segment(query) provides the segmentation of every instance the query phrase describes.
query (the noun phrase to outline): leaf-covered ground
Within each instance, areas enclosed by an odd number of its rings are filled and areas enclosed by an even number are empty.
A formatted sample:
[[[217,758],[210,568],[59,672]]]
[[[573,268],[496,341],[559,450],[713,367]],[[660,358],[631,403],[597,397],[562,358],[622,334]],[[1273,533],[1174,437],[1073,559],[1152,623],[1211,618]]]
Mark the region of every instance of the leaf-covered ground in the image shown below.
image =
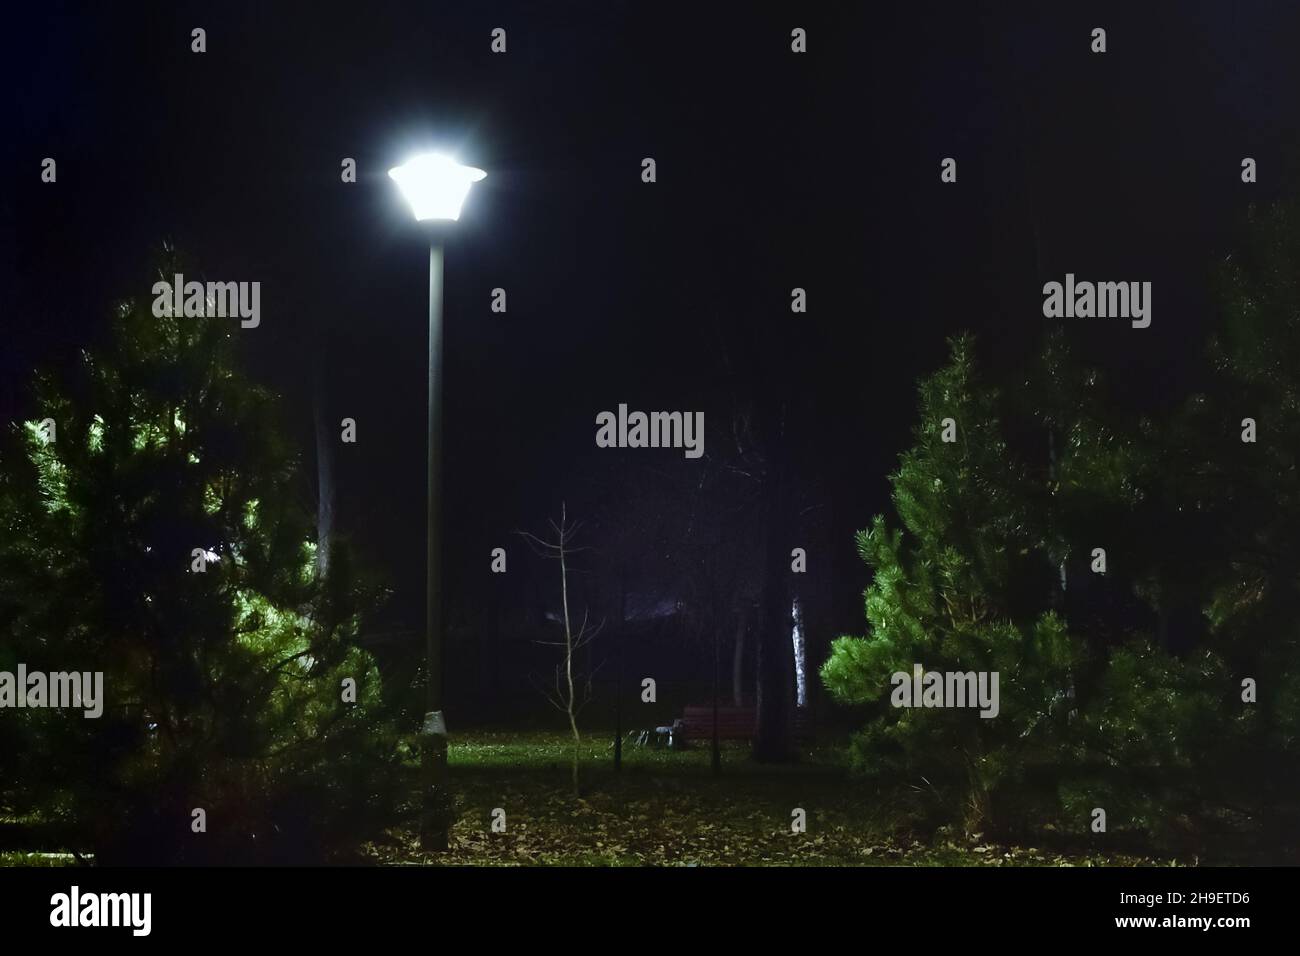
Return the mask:
[[[581,795],[574,797],[570,776],[571,746],[560,733],[481,731],[453,736],[449,759],[457,805],[449,852],[433,855],[420,852],[414,832],[399,829],[388,844],[373,848],[376,861],[389,864],[504,865],[713,866],[809,865],[814,866],[1043,866],[1136,865],[1177,862],[1120,855],[1063,855],[1033,848],[1001,846],[939,834],[919,843],[899,825],[897,809],[867,797],[863,786],[845,772],[838,749],[809,750],[797,766],[769,767],[753,763],[744,744],[724,744],[721,775],[712,775],[708,745],[681,751],[625,746],[622,774],[612,771],[612,744],[608,736],[586,738],[582,751]],[[798,808],[806,812],[806,833],[792,833],[792,813]],[[492,832],[493,812],[504,811],[505,832]]]

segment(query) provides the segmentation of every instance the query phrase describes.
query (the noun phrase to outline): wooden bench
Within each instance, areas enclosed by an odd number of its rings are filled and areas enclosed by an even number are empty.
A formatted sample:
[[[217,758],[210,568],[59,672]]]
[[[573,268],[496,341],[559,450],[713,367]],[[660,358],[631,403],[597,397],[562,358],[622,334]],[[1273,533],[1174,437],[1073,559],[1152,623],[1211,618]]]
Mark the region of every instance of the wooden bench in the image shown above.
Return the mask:
[[[756,708],[719,705],[717,709],[718,736],[720,740],[751,740],[755,735],[757,720]],[[713,733],[713,705],[686,705],[682,717],[673,722],[673,744],[691,740],[711,740]],[[795,712],[794,725],[795,738],[801,740],[811,739],[812,734],[811,716],[806,708],[797,708]]]

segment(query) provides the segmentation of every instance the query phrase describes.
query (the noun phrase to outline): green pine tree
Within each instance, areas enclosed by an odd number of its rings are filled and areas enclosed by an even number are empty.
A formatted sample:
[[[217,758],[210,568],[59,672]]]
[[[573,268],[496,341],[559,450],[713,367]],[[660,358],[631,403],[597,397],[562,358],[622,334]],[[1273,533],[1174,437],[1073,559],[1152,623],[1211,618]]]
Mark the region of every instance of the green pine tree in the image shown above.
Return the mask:
[[[1162,841],[1204,808],[1204,772],[1213,764],[1211,740],[1235,730],[1223,707],[1223,663],[1205,647],[1178,659],[1157,646],[1135,595],[1165,572],[1151,527],[1169,519],[1161,484],[1172,451],[1149,422],[1127,425],[1105,394],[1098,374],[1075,364],[1059,335],[1048,337],[1040,371],[1022,391],[1006,397],[981,377],[968,336],[955,339],[949,364],[922,383],[916,440],[891,478],[899,527],[878,516],[857,542],[874,575],[865,597],[868,634],[836,640],[821,675],[835,699],[867,708],[867,724],[855,743],[856,764],[882,784],[902,784],[929,798],[928,811],[934,822],[959,822],[967,832],[1022,833],[1050,825],[1078,838],[1086,837],[1093,807],[1108,808],[1111,828]],[[918,662],[927,671],[998,672],[1001,711],[989,719],[970,709],[903,709],[890,704],[891,674],[909,674]],[[1093,574],[1095,544],[1124,560],[1127,574]],[[943,419],[956,421],[956,441],[944,442]]]
[[[351,851],[392,821],[403,753],[373,659],[355,643],[362,611],[375,594],[355,581],[345,556],[335,555],[328,579],[316,579],[311,518],[298,500],[296,460],[277,429],[273,397],[240,374],[235,357],[238,323],[226,318],[155,317],[149,300],[132,300],[115,309],[110,343],[63,376],[39,377],[31,420],[14,428],[0,468],[0,669],[104,672],[104,711],[97,720],[69,710],[10,710],[0,720],[0,799],[11,813],[42,823],[75,850],[92,849],[101,862],[325,860]],[[166,257],[158,273],[166,279],[182,268]],[[38,422],[55,422],[55,440],[47,442]],[[345,680],[355,681],[355,703],[344,702]],[[206,832],[196,832],[196,808],[206,812]]]
[[[1226,799],[1255,807],[1266,845],[1291,844],[1300,819],[1300,635],[1300,200],[1250,208],[1245,243],[1223,265],[1218,276],[1222,318],[1209,349],[1215,372],[1213,398],[1201,394],[1189,402],[1188,427],[1200,451],[1198,474],[1205,476],[1186,498],[1221,515],[1219,535],[1197,542],[1197,550],[1213,563],[1204,592],[1212,646],[1228,664],[1225,703],[1245,729],[1228,740],[1221,757],[1225,778],[1236,784]],[[1256,682],[1255,703],[1242,701],[1244,680]],[[1247,418],[1253,420],[1254,442],[1246,442]]]
[[[1042,609],[1050,589],[1050,570],[1041,553],[1044,533],[1031,471],[1007,445],[999,393],[980,378],[969,337],[952,340],[950,364],[922,383],[914,447],[903,455],[891,482],[900,527],[894,528],[881,515],[858,538],[860,552],[874,573],[865,597],[868,636],[837,638],[821,675],[838,701],[870,706],[870,719],[854,748],[861,768],[878,778],[909,782],[934,798],[941,816],[959,819],[973,833],[995,824],[998,797],[1035,762],[1054,759],[1070,717],[1070,673],[1084,655],[1082,643],[1068,633],[1060,617]],[[1000,713],[983,719],[976,709],[903,709],[890,705],[890,677],[897,672],[910,673],[918,662],[926,671],[999,672]],[[955,441],[944,441],[944,419],[956,422]]]

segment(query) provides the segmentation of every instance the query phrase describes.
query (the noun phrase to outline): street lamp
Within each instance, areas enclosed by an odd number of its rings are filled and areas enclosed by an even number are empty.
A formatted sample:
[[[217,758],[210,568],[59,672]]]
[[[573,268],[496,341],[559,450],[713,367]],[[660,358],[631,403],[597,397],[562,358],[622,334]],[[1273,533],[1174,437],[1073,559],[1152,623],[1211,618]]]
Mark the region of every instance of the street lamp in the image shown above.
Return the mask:
[[[422,728],[422,768],[425,790],[425,807],[421,830],[421,846],[427,850],[447,850],[450,801],[447,786],[447,738],[442,706],[441,482],[441,430],[443,250],[441,240],[436,234],[430,241],[429,290],[426,595],[426,708]],[[462,165],[444,154],[430,153],[415,157],[388,172],[410,205],[417,221],[443,220],[457,221],[471,185],[486,176],[485,171]]]
[[[388,174],[398,185],[410,205],[417,220],[458,220],[462,206],[472,183],[480,181],[487,175],[483,170],[461,165],[452,158],[441,153],[430,153],[416,156],[401,166],[391,169]]]

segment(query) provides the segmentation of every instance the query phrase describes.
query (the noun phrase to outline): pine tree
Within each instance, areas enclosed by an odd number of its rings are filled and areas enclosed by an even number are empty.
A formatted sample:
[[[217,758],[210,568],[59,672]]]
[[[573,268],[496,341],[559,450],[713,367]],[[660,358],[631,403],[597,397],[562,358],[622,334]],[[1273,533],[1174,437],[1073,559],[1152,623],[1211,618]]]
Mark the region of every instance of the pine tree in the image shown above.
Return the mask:
[[[1198,550],[1213,562],[1205,590],[1211,645],[1228,664],[1225,705],[1247,729],[1221,747],[1225,776],[1238,785],[1231,799],[1257,801],[1273,844],[1290,838],[1300,821],[1300,689],[1300,461],[1300,200],[1250,208],[1246,241],[1223,265],[1218,276],[1223,319],[1209,349],[1216,374],[1213,397],[1196,395],[1189,404],[1187,429],[1195,436],[1203,479],[1188,494],[1220,515],[1221,534],[1198,543]],[[1256,702],[1243,703],[1243,680],[1256,682]],[[1254,442],[1244,441],[1247,417],[1253,421]]]
[[[1110,400],[1096,371],[1077,366],[1059,337],[1051,336],[1025,391],[1006,398],[980,377],[969,337],[953,340],[950,363],[923,383],[915,442],[891,477],[898,527],[879,515],[857,541],[874,577],[866,593],[867,636],[838,638],[821,676],[836,699],[868,708],[868,722],[854,745],[859,768],[883,783],[905,783],[934,798],[933,816],[962,821],[968,831],[1053,825],[1082,837],[1093,807],[1112,809],[1111,826],[1163,845],[1189,839],[1202,848],[1211,829],[1239,830],[1263,811],[1258,794],[1278,792],[1294,779],[1294,708],[1295,584],[1275,576],[1278,566],[1296,566],[1290,536],[1294,444],[1270,451],[1261,464],[1227,444],[1224,394],[1194,396],[1183,410],[1156,418],[1134,418]],[[988,720],[967,709],[898,709],[888,703],[891,676],[920,664],[928,671],[998,671],[1001,712]],[[1240,668],[1275,681],[1275,709],[1258,715],[1238,700]],[[1210,639],[1194,628],[1170,651],[1171,611],[1189,608],[1208,619]],[[1122,566],[1094,574],[1092,546],[1103,546]],[[1286,421],[1280,387],[1259,403],[1274,420]],[[1277,510],[1236,503],[1244,492],[1247,503],[1268,492]],[[1267,785],[1259,772],[1268,766],[1283,782]]]
[[[309,511],[297,500],[297,461],[278,431],[273,397],[239,373],[235,354],[238,322],[216,317],[154,316],[150,300],[132,300],[114,310],[110,345],[94,354],[86,350],[70,375],[38,378],[32,420],[14,429],[0,472],[0,618],[5,624],[0,669],[104,672],[103,717],[86,720],[78,710],[24,710],[5,713],[1,784],[11,811],[44,821],[74,849],[92,848],[100,861],[304,860],[346,853],[386,824],[397,800],[400,745],[372,658],[356,645],[360,614],[370,597],[337,553],[328,576],[317,578]],[[183,270],[168,256],[158,268],[162,279]],[[38,426],[47,417],[56,424],[52,442]],[[206,813],[206,832],[197,832],[196,808]],[[355,703],[346,698],[345,680],[355,681]]]
[[[892,479],[894,505],[902,527],[892,527],[881,515],[857,538],[861,554],[874,573],[865,597],[868,636],[838,638],[821,676],[839,701],[871,706],[871,719],[855,745],[859,763],[871,775],[906,779],[937,798],[943,815],[960,818],[970,832],[993,824],[996,795],[1036,760],[1053,759],[1069,717],[1068,676],[1085,651],[1055,614],[1035,606],[1049,591],[1050,569],[1043,559],[1043,522],[1028,467],[1013,454],[1004,436],[1000,394],[981,380],[968,336],[952,340],[949,364],[922,383],[914,447],[904,454]],[[977,709],[902,709],[889,705],[891,674],[911,674],[916,663],[928,671],[999,672],[1000,712],[984,719]]]

